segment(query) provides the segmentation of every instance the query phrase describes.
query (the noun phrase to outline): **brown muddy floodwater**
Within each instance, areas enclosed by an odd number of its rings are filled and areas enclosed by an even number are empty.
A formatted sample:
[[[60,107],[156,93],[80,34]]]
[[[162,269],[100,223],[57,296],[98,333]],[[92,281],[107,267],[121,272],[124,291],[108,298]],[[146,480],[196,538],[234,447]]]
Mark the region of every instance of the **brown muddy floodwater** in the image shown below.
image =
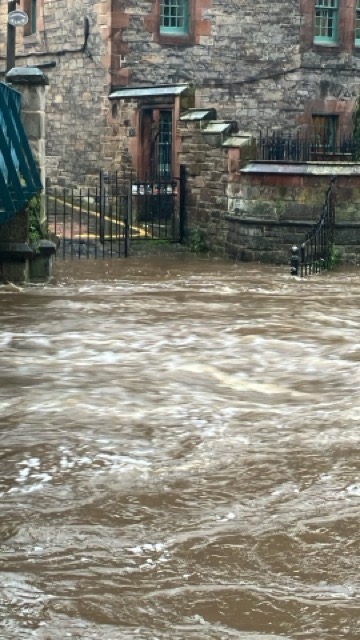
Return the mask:
[[[101,262],[75,261],[57,265],[57,282],[51,286],[15,290],[0,288],[0,640],[64,640],[68,638],[92,640],[280,640],[358,640],[360,636],[360,395],[360,270],[343,270],[301,281],[290,278],[289,269],[239,264],[183,256]]]

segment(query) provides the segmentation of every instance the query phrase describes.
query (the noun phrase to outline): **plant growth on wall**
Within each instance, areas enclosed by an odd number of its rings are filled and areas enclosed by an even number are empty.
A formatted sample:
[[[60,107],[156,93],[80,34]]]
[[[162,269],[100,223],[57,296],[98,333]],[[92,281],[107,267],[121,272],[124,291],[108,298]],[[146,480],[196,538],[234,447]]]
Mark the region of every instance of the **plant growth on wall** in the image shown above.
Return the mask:
[[[44,234],[40,220],[41,220],[41,204],[40,193],[31,199],[28,205],[29,221],[29,240],[32,245],[36,245],[41,240],[45,238]]]
[[[354,128],[353,133],[354,139],[355,155],[354,159],[359,161],[360,157],[360,95],[356,102],[356,107],[354,113]]]

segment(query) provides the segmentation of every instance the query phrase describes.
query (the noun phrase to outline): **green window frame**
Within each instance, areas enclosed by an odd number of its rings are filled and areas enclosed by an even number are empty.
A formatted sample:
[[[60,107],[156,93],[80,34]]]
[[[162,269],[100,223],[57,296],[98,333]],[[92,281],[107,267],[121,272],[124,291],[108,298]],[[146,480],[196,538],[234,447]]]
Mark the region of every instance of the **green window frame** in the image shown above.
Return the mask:
[[[25,12],[28,14],[28,22],[24,28],[24,35],[26,36],[33,35],[37,33],[37,0],[25,0],[24,7]]]
[[[37,32],[37,0],[32,0],[31,5],[31,24],[32,32],[33,34]]]
[[[161,0],[160,7],[160,34],[178,35],[189,34],[189,0]]]
[[[339,0],[316,0],[315,7],[314,43],[335,43],[338,38],[338,28]]]
[[[359,46],[360,46],[360,0],[357,0],[356,5],[355,29],[355,44]]]

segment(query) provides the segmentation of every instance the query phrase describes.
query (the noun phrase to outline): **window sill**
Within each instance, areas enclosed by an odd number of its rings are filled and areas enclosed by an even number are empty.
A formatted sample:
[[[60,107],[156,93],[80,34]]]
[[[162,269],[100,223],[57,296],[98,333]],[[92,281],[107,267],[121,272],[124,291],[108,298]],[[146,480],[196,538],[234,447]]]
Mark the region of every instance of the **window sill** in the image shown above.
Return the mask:
[[[324,48],[322,47],[329,48],[339,48],[340,44],[339,42],[335,41],[319,41],[314,39],[313,44],[314,46]]]
[[[30,46],[38,43],[39,41],[38,34],[36,33],[32,34],[30,34],[26,36],[24,36],[24,46]]]
[[[194,44],[194,38],[193,34],[187,33],[189,34],[179,34],[161,33],[161,31],[158,35],[158,40],[159,44],[163,45],[178,46],[189,46]]]
[[[189,33],[188,29],[182,30],[164,28],[160,27],[160,34],[165,36],[176,37],[186,37],[190,34]]]
[[[336,55],[342,51],[343,51],[344,47],[343,43],[318,43],[314,42],[312,46],[312,50],[320,55],[322,54],[335,55]]]

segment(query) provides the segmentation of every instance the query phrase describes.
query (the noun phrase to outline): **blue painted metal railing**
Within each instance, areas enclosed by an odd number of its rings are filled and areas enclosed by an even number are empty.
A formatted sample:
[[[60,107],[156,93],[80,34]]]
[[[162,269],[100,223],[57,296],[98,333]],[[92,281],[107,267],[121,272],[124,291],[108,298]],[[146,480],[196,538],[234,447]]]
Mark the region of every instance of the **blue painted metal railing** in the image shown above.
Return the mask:
[[[0,224],[5,222],[17,214],[31,199],[35,195],[41,192],[42,188],[40,174],[35,162],[24,127],[21,120],[21,94],[7,85],[0,82]]]

